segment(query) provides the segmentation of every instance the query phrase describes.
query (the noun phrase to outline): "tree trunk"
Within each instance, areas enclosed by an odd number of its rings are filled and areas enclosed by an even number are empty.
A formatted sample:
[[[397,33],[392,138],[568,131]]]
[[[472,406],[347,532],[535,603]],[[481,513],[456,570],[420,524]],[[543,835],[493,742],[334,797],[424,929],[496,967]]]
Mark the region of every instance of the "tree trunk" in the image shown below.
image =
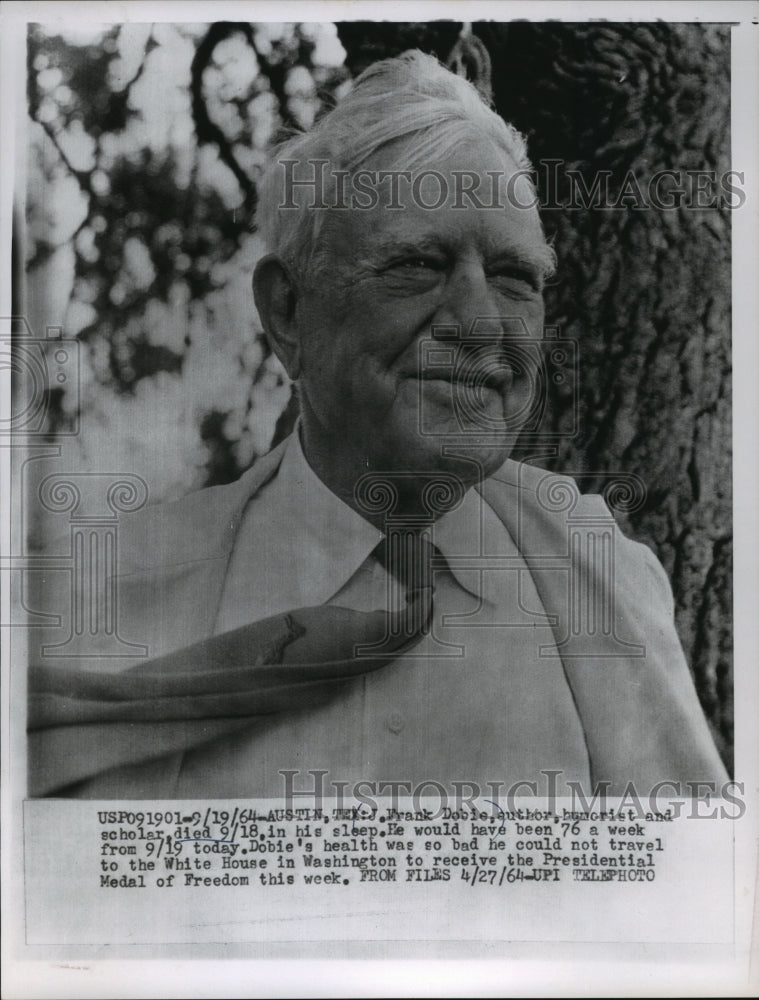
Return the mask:
[[[560,472],[581,473],[583,490],[601,490],[611,474],[622,472],[639,476],[645,487],[642,503],[625,518],[628,533],[652,546],[670,575],[675,595],[677,625],[705,712],[728,766],[732,764],[731,419],[730,386],[730,217],[719,188],[702,179],[706,209],[694,207],[694,180],[685,171],[712,171],[719,180],[730,167],[730,40],[727,26],[688,24],[497,24],[483,21],[472,28],[490,54],[494,103],[498,111],[525,134],[538,175],[545,225],[560,258],[559,274],[547,293],[547,321],[578,343],[580,370],[578,433],[563,438],[554,457],[542,462]],[[415,45],[446,59],[452,48],[451,24],[443,22],[432,40],[417,25],[387,25],[381,42],[355,25],[338,27],[351,71]],[[628,192],[620,208],[570,208],[569,170],[577,171],[589,193],[600,171],[607,171],[609,205]],[[688,190],[681,207],[667,210],[651,206],[649,184],[658,171],[680,171],[670,183]],[[567,426],[573,393],[553,389],[548,418],[553,432]],[[555,171],[555,189],[546,184],[548,168]]]

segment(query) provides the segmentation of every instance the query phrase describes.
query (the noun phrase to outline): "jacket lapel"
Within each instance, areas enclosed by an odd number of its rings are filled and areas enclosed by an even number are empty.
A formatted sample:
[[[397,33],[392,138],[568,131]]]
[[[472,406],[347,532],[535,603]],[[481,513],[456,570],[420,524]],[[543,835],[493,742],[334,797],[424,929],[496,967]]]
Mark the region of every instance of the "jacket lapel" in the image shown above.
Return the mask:
[[[624,537],[600,496],[580,495],[573,480],[510,461],[480,491],[511,533],[530,570],[553,629],[555,641],[584,731],[590,759],[592,782],[609,782],[608,794],[622,795],[632,780],[639,794],[648,794],[658,781],[724,780],[728,777],[712,740],[673,622],[671,590],[663,570],[647,547]],[[611,539],[611,550],[602,555],[601,536]]]
[[[234,484],[202,491],[177,502],[150,509],[127,522],[119,538],[119,567],[118,582],[119,634],[123,640],[148,646],[147,657],[159,656],[211,636],[214,630],[228,565],[237,532],[248,500],[275,474],[284,453],[286,441],[260,460]],[[111,668],[125,669],[123,659]]]

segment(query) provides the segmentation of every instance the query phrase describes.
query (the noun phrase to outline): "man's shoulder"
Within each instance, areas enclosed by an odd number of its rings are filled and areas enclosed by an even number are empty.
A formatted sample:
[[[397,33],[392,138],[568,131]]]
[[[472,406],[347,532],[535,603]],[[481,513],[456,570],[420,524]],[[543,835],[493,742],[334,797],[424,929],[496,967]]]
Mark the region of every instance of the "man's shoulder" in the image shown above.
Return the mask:
[[[489,479],[504,486],[536,493],[542,481],[548,476],[564,482],[574,484],[575,482],[570,476],[562,475],[532,464],[512,459],[508,459],[493,473]]]
[[[520,496],[521,501],[537,505],[547,516],[579,512],[586,513],[591,511],[611,517],[611,513],[603,497],[595,493],[582,493],[576,480],[570,475],[559,473],[525,462],[509,459],[486,480],[485,488],[491,492],[496,491],[506,495]]]
[[[248,501],[276,471],[284,448],[280,445],[259,459],[239,478],[232,483],[201,488],[173,501],[166,501],[149,506],[122,519],[120,526],[120,549],[123,554],[122,572],[129,572],[188,561],[204,560],[224,555],[232,545],[243,511]]]
[[[583,493],[576,479],[571,475],[556,472],[530,463],[509,459],[490,477],[481,485],[481,491],[486,500],[492,498],[501,506],[512,502],[520,513],[529,514],[531,521],[556,523],[563,525],[576,520],[585,520],[590,517],[614,522],[614,516],[604,495],[591,492]],[[625,494],[624,489],[620,494],[622,500]]]
[[[673,604],[672,592],[667,574],[652,549],[646,544],[629,537],[617,523],[604,497],[597,493],[582,493],[577,482],[572,476],[554,472],[531,464],[509,459],[483,485],[481,493],[512,532],[523,554],[531,553],[541,555],[560,552],[571,528],[583,526],[591,531],[606,527],[613,530],[615,565],[619,581],[635,581],[645,589],[653,587],[664,607],[671,611]]]

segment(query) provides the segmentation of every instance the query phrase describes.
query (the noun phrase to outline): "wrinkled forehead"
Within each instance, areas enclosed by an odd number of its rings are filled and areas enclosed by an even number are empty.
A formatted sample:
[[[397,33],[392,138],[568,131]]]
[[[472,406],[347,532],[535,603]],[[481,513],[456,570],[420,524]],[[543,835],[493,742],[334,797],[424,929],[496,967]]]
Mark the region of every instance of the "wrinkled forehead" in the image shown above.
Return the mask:
[[[316,254],[341,248],[347,252],[366,251],[379,244],[390,247],[394,241],[433,243],[436,239],[449,244],[470,239],[489,251],[522,247],[538,258],[546,257],[544,271],[550,271],[552,262],[545,253],[545,238],[536,205],[535,191],[527,172],[519,169],[508,152],[487,136],[478,135],[444,153],[420,158],[418,147],[406,141],[394,143],[370,156],[357,170],[343,178],[340,205],[325,212],[314,232]]]
[[[410,195],[417,204],[439,207],[450,201],[452,207],[489,205],[494,197],[485,198],[485,191],[502,189],[503,197],[514,190],[511,200],[526,206],[531,185],[527,171],[518,167],[514,153],[497,134],[486,131],[478,124],[453,120],[374,147],[370,145],[359,154],[328,145],[316,154],[296,158],[282,157],[277,165],[283,190],[280,205],[317,213],[323,208],[343,208],[346,204],[367,209],[378,202],[391,208]]]
[[[439,208],[448,208],[458,211],[473,209],[495,210],[497,205],[510,203],[526,210],[534,201],[531,182],[527,171],[519,169],[511,153],[490,136],[478,130],[472,129],[456,135],[454,142],[445,132],[395,142],[375,152],[363,165],[366,178],[388,186],[394,184],[397,195],[395,201],[433,211]],[[386,191],[380,201],[387,203],[390,191]]]

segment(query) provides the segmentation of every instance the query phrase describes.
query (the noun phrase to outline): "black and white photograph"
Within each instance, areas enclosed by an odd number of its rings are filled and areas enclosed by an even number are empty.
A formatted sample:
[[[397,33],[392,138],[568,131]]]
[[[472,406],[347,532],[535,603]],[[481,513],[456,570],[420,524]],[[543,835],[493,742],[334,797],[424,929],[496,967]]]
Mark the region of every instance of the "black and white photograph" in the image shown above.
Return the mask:
[[[757,921],[756,586],[757,75],[759,4],[445,4],[219,4],[219,17],[193,4],[7,4],[1,114],[10,149],[3,168],[2,575],[6,958],[13,997],[368,995],[564,995],[753,995]],[[261,970],[277,958],[289,963],[274,986]]]

